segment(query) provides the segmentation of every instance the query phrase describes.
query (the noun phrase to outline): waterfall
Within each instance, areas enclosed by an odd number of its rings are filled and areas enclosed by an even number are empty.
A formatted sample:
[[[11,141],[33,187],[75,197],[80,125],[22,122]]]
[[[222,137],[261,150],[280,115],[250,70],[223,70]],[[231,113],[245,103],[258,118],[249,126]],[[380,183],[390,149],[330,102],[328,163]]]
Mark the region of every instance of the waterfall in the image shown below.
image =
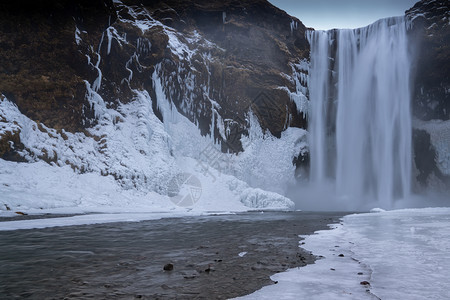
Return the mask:
[[[311,104],[310,125],[311,165],[311,181],[319,184],[332,179],[335,183],[337,196],[349,207],[356,207],[364,201],[375,200],[382,208],[392,208],[395,199],[408,197],[410,191],[411,169],[411,130],[410,95],[410,62],[406,32],[406,24],[402,16],[379,20],[366,28],[308,32],[308,37],[311,47],[311,63],[309,87]]]

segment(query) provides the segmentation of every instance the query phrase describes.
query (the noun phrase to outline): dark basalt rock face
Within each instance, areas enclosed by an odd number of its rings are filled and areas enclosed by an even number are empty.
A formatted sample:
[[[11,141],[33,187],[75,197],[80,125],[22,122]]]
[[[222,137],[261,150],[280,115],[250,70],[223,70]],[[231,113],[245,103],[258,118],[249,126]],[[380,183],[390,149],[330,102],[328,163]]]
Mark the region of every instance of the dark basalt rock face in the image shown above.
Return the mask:
[[[450,139],[445,138],[450,130],[446,124],[450,118],[450,4],[448,0],[424,0],[417,3],[405,13],[409,24],[409,35],[412,46],[415,64],[413,67],[415,79],[412,92],[412,110],[414,118],[413,139],[414,162],[417,170],[416,180],[421,187],[436,187],[440,189],[450,189],[450,175],[446,166],[445,154],[442,145],[450,145]]]
[[[85,97],[86,92],[84,80],[92,80],[95,75],[92,69],[86,62],[86,53],[79,51],[74,39],[75,26],[89,30],[89,39],[92,44],[97,44],[102,31],[108,26],[108,20],[115,15],[113,8],[112,1],[64,1],[2,1],[0,9],[0,93],[16,103],[20,110],[31,119],[45,124],[56,129],[64,129],[73,132],[82,130],[88,124],[83,121],[83,105],[87,104]]]
[[[287,122],[291,126],[306,128],[306,117],[301,114],[286,92],[278,87],[286,87],[291,91],[295,91],[295,84],[281,74],[292,74],[296,62],[309,56],[309,46],[305,38],[305,28],[301,22],[262,0],[244,1],[226,1],[218,2],[202,1],[190,2],[189,1],[144,1],[143,3],[153,16],[164,24],[186,34],[196,32],[217,46],[195,55],[190,61],[181,59],[162,60],[162,75],[166,84],[166,92],[174,95],[173,100],[183,113],[199,126],[204,135],[210,131],[213,113],[218,113],[231,130],[227,143],[223,144],[223,149],[234,152],[242,150],[240,144],[232,142],[239,139],[241,134],[246,132],[245,115],[251,108],[257,115],[262,127],[278,137],[286,127]],[[195,77],[196,85],[193,93],[186,91],[181,81]],[[267,98],[276,113],[266,114],[267,110],[261,109],[264,103],[258,100]],[[207,98],[216,100],[220,107],[213,107]],[[201,86],[209,86],[207,95],[201,91]],[[215,136],[223,141],[214,123]],[[291,29],[290,22],[297,24],[295,30]],[[193,114],[197,109],[201,111],[200,115]],[[178,79],[174,80],[174,73]]]
[[[415,74],[415,82],[413,90],[413,115],[422,120],[438,119],[445,120],[450,119],[450,3],[446,0],[425,0],[417,3],[410,10],[406,11],[406,15],[410,23],[410,37],[417,50],[413,53],[416,59]]]
[[[89,133],[85,130],[97,124],[94,107],[88,103],[89,89],[100,78],[100,84],[95,91],[105,100],[108,109],[133,100],[134,90],[146,90],[154,100],[155,90],[152,74],[156,72],[163,83],[163,88],[168,99],[183,114],[200,127],[202,134],[208,134],[212,129],[217,140],[238,140],[241,134],[245,134],[247,126],[245,116],[252,107],[263,128],[278,137],[289,126],[306,128],[306,119],[290,98],[289,92],[296,92],[295,74],[307,71],[296,69],[296,63],[309,56],[309,46],[305,38],[305,28],[301,22],[263,0],[241,1],[144,1],[126,0],[121,3],[108,0],[59,1],[45,0],[31,4],[20,1],[0,3],[0,93],[16,104],[21,112],[32,120],[58,130]],[[0,137],[0,157],[17,160],[16,150],[8,146],[14,132]],[[261,93],[279,108],[279,114],[265,114],[254,107]],[[230,129],[230,137],[221,136],[217,125],[219,116]],[[235,152],[242,150],[241,144],[223,143],[223,150]],[[170,42],[170,35],[175,33],[181,44],[178,52]],[[153,109],[162,120],[162,114],[158,113],[157,102],[153,101]],[[148,28],[142,29],[139,24]]]

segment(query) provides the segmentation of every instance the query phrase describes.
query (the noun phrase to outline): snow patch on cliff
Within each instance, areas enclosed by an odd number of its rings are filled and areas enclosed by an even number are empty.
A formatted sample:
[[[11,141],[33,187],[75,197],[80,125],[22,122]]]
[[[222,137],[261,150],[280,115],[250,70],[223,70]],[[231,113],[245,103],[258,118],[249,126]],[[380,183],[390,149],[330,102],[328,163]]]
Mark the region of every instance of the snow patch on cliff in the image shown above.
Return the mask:
[[[450,176],[450,120],[445,121],[439,120],[423,121],[419,120],[415,120],[415,128],[424,130],[430,134],[430,140],[432,145],[436,152],[437,157],[435,158],[436,164],[440,171],[445,175]]]
[[[296,104],[298,114],[299,113],[303,113],[306,117],[309,113],[310,108],[308,97],[307,99],[308,91],[307,89],[308,85],[308,73],[310,66],[309,62],[305,58],[296,63],[291,64],[292,71],[292,75],[282,74],[284,77],[294,84],[295,88],[294,92],[290,91],[288,87],[284,86],[277,87],[278,89],[286,91],[290,98],[290,100]]]

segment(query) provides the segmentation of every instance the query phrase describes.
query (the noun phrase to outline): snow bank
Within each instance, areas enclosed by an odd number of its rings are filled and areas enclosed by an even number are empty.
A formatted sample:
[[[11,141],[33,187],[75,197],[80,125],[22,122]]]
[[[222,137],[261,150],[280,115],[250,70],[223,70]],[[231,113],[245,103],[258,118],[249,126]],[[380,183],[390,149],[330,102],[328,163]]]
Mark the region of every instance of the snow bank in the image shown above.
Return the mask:
[[[414,299],[450,299],[450,293],[447,284],[450,272],[450,208],[428,208],[424,209],[410,209],[344,216],[342,224],[334,225],[332,230],[320,231],[313,235],[307,236],[301,246],[314,254],[324,256],[314,264],[280,273],[270,277],[279,284],[266,287],[241,299]]]
[[[9,132],[19,135],[23,148],[11,144],[28,163],[14,163],[0,160],[0,215],[5,213],[6,208],[27,212],[73,210],[108,212],[126,211],[132,207],[151,212],[185,209],[186,203],[191,202],[190,211],[239,211],[251,209],[293,209],[294,203],[282,195],[295,180],[293,158],[306,149],[306,131],[296,128],[288,128],[279,140],[268,133],[263,134],[256,117],[249,113],[250,137],[243,137],[244,151],[238,155],[221,153],[213,127],[210,135],[202,136],[198,126],[185,117],[194,110],[194,96],[200,93],[211,103],[212,126],[217,126],[220,135],[226,140],[226,133],[218,102],[211,98],[209,78],[195,90],[195,69],[191,58],[195,55],[210,73],[211,49],[224,51],[197,32],[181,33],[152,18],[146,8],[135,6],[126,6],[118,0],[114,0],[119,12],[117,21],[134,27],[144,33],[156,27],[168,36],[168,49],[179,61],[178,72],[166,76],[163,64],[156,65],[151,78],[155,95],[152,99],[147,91],[133,90],[134,98],[113,107],[99,93],[102,84],[101,55],[109,56],[114,39],[119,45],[134,44],[121,30],[112,25],[105,30],[95,53],[96,60],[92,61],[88,54],[88,64],[98,72],[98,77],[92,82],[85,81],[87,104],[94,113],[95,126],[83,132],[72,133],[38,124],[21,113],[15,104],[0,96],[0,136]],[[139,62],[140,54],[147,55],[151,49],[151,43],[144,38],[136,41],[136,51],[124,65],[129,73],[123,82],[133,80],[132,61],[137,63],[136,73],[142,67]],[[304,95],[306,80],[305,66],[293,65],[296,89],[292,96],[298,105],[298,109],[305,109],[297,98]],[[174,92],[169,89],[173,81],[180,85],[185,99],[180,107],[184,114],[179,113],[171,100]],[[189,196],[180,202],[175,201],[174,194],[183,191]],[[195,178],[196,186],[190,186],[185,182],[178,182],[180,178]],[[156,104],[163,117],[163,123],[155,114],[152,104]],[[78,44],[83,42],[76,27],[75,39]],[[105,41],[106,53],[100,52]],[[176,76],[186,71],[186,76]],[[122,18],[121,13],[128,15]]]
[[[14,221],[8,221],[0,222],[0,231],[4,231],[26,229],[39,229],[43,228],[67,226],[88,225],[109,223],[116,222],[135,222],[160,219],[164,217],[182,217],[199,215],[199,213],[185,212],[160,213],[150,212],[145,213],[139,212],[132,213],[109,213],[95,214],[79,215],[68,217],[62,217],[38,219]]]
[[[304,155],[308,148],[307,139],[307,133],[304,129],[290,127],[283,131],[279,139],[271,135],[270,132],[263,133],[256,116],[250,113],[248,117],[250,122],[249,133],[248,137],[244,136],[241,140],[245,150],[233,159],[233,173],[239,178],[247,182],[252,186],[266,189],[281,194],[285,194],[288,186],[295,183],[295,165],[293,165],[293,159],[301,153]]]
[[[163,124],[155,115],[151,106],[151,99],[148,93],[136,91],[136,98],[131,103],[120,105],[116,112],[103,108],[99,117],[99,125],[89,130],[89,134],[60,132],[36,123],[22,114],[13,103],[6,99],[0,100],[0,134],[10,131],[18,131],[25,150],[21,154],[31,163],[19,163],[0,160],[0,215],[7,215],[8,210],[32,213],[57,212],[116,212],[139,211],[152,212],[175,211],[242,211],[252,209],[292,209],[295,205],[287,198],[275,193],[252,188],[245,182],[225,173],[211,165],[202,163],[200,159],[201,150],[212,141],[207,137],[201,136],[199,129],[173,108],[172,116]],[[192,174],[201,182],[201,197],[188,208],[177,206],[168,192],[171,180],[182,172]],[[44,155],[48,156],[49,164],[40,160]],[[158,101],[163,101],[161,92]]]

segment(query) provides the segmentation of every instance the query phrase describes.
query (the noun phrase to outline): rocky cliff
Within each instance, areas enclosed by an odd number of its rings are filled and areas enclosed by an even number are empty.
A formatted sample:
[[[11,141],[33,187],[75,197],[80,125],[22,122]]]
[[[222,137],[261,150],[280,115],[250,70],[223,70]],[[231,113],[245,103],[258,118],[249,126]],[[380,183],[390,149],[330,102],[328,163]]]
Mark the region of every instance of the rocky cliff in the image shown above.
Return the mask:
[[[0,3],[0,156],[3,160],[34,162],[43,160],[51,165],[69,166],[78,173],[95,173],[112,176],[125,188],[143,188],[167,195],[168,180],[180,170],[179,157],[207,160],[215,169],[247,181],[252,185],[282,192],[283,182],[293,182],[296,165],[308,165],[307,136],[303,129],[307,128],[309,45],[305,37],[305,25],[264,0],[236,1],[127,0],[63,1],[46,0],[30,3],[18,0]],[[410,37],[418,46],[413,101],[413,112],[417,119],[414,138],[418,178],[421,183],[446,182],[450,172],[448,133],[449,105],[449,17],[448,0],[422,0],[406,13],[410,26]],[[205,153],[211,143],[219,153]],[[431,147],[421,147],[429,141]],[[211,172],[203,166],[201,172]],[[426,162],[435,162],[430,168]]]
[[[305,130],[308,102],[306,89],[309,49],[305,36],[305,27],[301,22],[263,0],[242,1],[137,1],[133,0],[61,1],[45,0],[28,6],[21,1],[0,3],[0,94],[0,156],[3,160],[33,162],[44,161],[53,166],[70,166],[77,174],[94,173],[113,177],[123,188],[153,191],[163,195],[170,195],[170,179],[183,171],[209,175],[213,182],[222,173],[228,173],[255,186],[282,193],[285,185],[293,180],[295,171],[294,160],[307,149]],[[241,181],[226,179],[230,189],[245,203],[251,206],[260,201],[270,202],[261,190],[247,190]],[[191,158],[199,163],[190,167]]]
[[[415,62],[413,75],[414,81],[412,96],[412,111],[415,118],[413,138],[415,157],[415,162],[417,169],[416,178],[422,186],[433,186],[446,189],[450,186],[450,71],[450,5],[448,0],[424,0],[417,3],[405,13],[409,23],[410,42],[413,46],[413,57]]]
[[[439,1],[420,1],[412,8],[405,13],[410,23],[410,29],[411,39],[417,49],[414,54],[416,62],[415,81],[413,92],[413,115],[423,120],[439,119],[444,120],[450,119],[450,9],[450,5],[448,1],[443,0]]]
[[[199,126],[204,135],[212,133],[220,143],[228,138],[218,128],[225,126],[234,130],[233,140],[239,140],[240,134],[246,132],[245,115],[252,106],[263,128],[278,136],[289,126],[306,127],[305,108],[306,98],[297,90],[307,83],[301,74],[307,72],[300,62],[309,55],[303,23],[264,1],[199,1],[193,2],[177,1],[42,1],[38,4],[23,6],[20,1],[1,3],[1,54],[0,92],[16,104],[21,112],[33,120],[59,130],[63,129],[72,133],[83,131],[96,123],[95,108],[89,102],[89,88],[94,89],[110,107],[131,101],[134,89],[145,90],[154,95],[152,75],[156,71],[163,81],[166,95],[179,111]],[[223,143],[224,148],[234,152],[243,150],[240,144]],[[2,158],[13,157],[14,149],[9,149],[3,143]],[[265,111],[263,105],[275,105],[278,109],[275,114]],[[153,108],[157,111],[157,102]]]

